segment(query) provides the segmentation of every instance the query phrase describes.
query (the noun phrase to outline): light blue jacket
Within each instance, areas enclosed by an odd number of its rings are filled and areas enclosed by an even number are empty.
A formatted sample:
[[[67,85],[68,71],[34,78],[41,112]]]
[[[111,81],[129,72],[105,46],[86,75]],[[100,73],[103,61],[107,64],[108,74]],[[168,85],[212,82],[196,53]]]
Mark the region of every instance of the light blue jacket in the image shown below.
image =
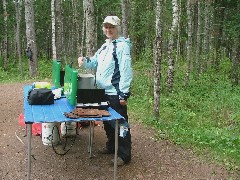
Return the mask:
[[[89,58],[87,57],[83,64],[85,68],[90,69],[96,69],[96,83],[98,88],[105,89],[105,93],[109,95],[119,95],[119,99],[127,99],[130,95],[130,84],[132,80],[132,76],[131,57],[130,52],[131,44],[130,40],[123,37],[119,37],[119,38],[111,42],[107,39],[105,43],[101,47],[95,54],[94,56]]]

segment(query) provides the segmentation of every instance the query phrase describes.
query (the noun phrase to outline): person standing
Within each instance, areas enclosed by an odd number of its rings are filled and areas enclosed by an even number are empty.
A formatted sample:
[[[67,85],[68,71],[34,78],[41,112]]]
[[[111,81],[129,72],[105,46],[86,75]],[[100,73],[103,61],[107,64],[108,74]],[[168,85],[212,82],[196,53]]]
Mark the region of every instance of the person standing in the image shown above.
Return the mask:
[[[130,50],[131,48],[131,44],[130,40],[123,37],[121,37],[121,20],[116,16],[107,16],[104,20],[102,29],[107,38],[105,43],[96,52],[93,57],[79,57],[78,60],[79,67],[83,65],[86,69],[92,69],[96,70],[96,83],[99,89],[105,89],[106,99],[110,104],[112,108],[125,118],[125,119],[128,124],[127,101],[130,95],[130,85],[133,77],[132,73],[131,60]],[[126,132],[124,137],[118,136],[118,152],[117,165],[120,166],[130,162],[131,160],[131,135],[129,125]],[[115,136],[115,131],[114,126],[111,125],[110,121],[104,121],[103,123],[107,138],[106,146],[100,152],[103,154],[114,154]]]

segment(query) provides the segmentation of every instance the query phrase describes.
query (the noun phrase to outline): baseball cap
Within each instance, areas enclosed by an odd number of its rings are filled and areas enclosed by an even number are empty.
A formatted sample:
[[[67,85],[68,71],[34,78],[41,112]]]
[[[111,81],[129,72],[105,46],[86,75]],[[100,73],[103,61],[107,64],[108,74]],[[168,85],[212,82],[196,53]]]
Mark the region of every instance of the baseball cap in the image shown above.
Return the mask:
[[[116,16],[107,16],[104,20],[103,24],[108,23],[113,25],[116,26],[118,25],[119,27],[120,23],[120,19]]]

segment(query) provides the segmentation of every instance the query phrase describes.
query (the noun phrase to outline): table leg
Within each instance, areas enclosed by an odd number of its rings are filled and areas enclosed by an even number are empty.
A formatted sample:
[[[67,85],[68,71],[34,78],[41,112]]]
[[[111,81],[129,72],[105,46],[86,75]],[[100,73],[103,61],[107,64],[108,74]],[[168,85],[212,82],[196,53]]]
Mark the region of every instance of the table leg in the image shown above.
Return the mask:
[[[31,170],[31,145],[32,131],[32,124],[30,123],[31,124],[27,124],[27,137],[28,151],[28,165],[27,176],[27,180],[30,180]]]
[[[118,179],[117,178],[117,160],[118,146],[118,120],[116,120],[115,127],[115,147],[114,162],[114,180]]]
[[[91,121],[89,124],[89,136],[88,149],[88,153],[90,153],[90,149],[91,135]]]
[[[89,135],[89,147],[88,145],[89,158],[93,157],[92,156],[92,150],[93,142],[94,128],[94,121],[90,121],[90,125],[89,129],[90,127],[89,132],[90,130]]]

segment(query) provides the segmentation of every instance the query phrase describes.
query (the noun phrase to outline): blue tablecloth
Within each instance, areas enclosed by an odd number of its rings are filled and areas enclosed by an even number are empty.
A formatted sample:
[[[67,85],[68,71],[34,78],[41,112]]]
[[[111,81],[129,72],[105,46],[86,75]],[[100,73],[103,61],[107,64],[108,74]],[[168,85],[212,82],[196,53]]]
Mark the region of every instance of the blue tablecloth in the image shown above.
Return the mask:
[[[110,114],[111,115],[107,117],[95,118],[84,118],[72,119],[65,117],[64,112],[70,112],[76,107],[71,105],[70,104],[66,98],[61,98],[54,101],[54,104],[50,105],[29,105],[27,99],[28,92],[31,87],[32,86],[24,86],[24,119],[26,124],[29,123],[36,123],[57,122],[67,122],[74,121],[74,122],[81,121],[87,121],[85,120],[92,121],[106,121],[123,119],[123,117],[114,110],[111,108],[107,109]]]

